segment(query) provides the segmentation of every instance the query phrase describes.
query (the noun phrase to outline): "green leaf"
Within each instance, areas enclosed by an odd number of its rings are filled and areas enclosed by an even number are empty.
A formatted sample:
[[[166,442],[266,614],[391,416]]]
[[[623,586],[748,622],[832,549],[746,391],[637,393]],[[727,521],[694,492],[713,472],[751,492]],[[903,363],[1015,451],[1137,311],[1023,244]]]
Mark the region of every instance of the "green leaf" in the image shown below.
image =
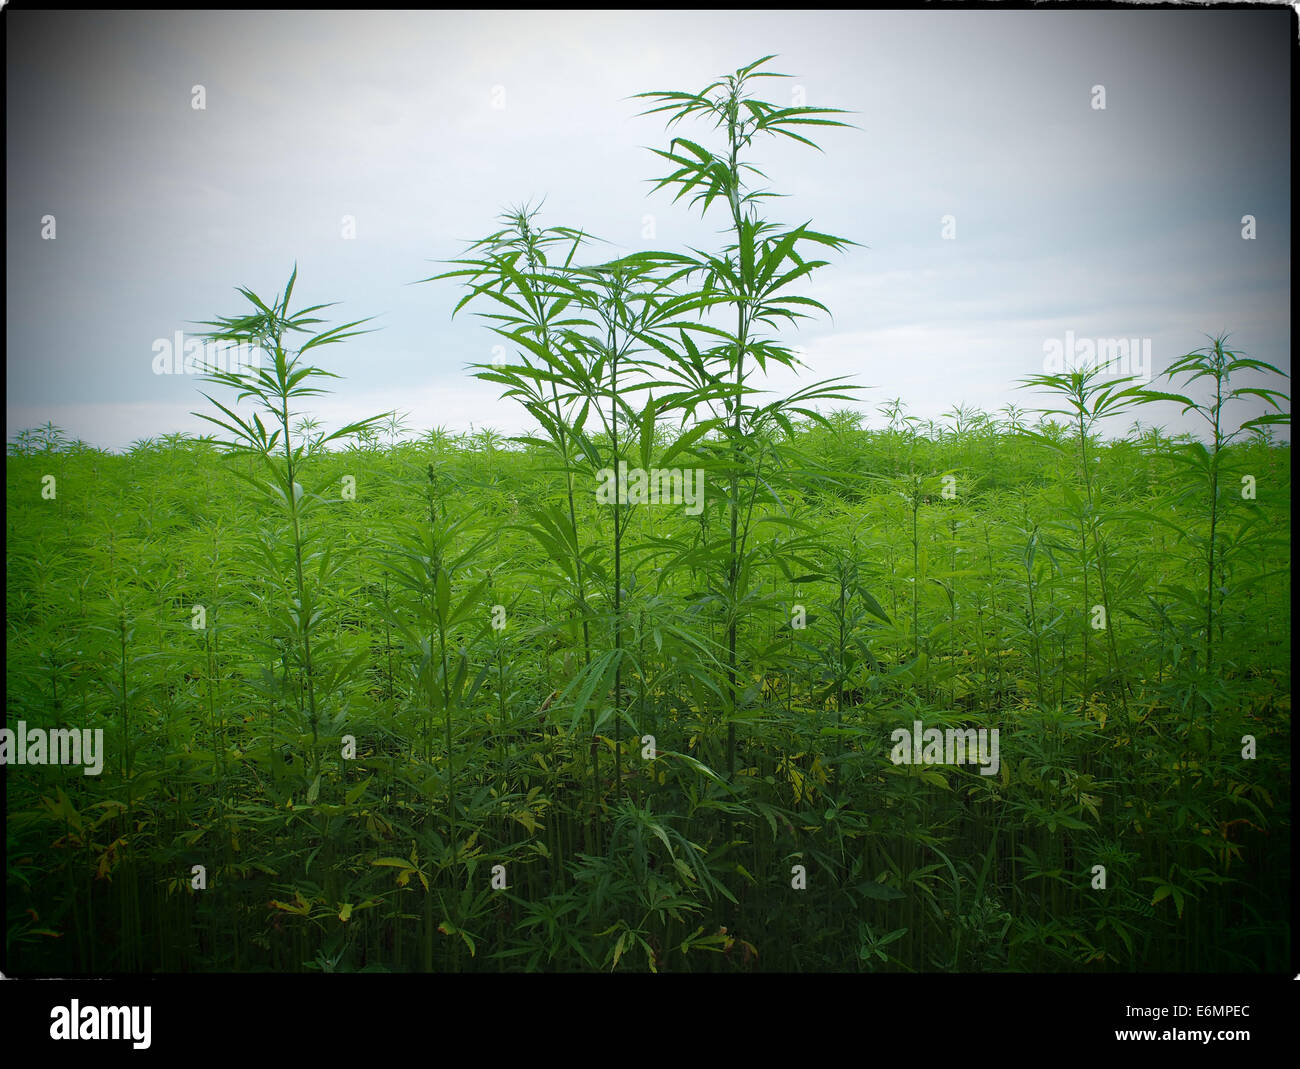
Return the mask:
[[[617,669],[622,660],[623,650],[610,650],[592,662],[574,681],[583,683],[573,708],[569,728],[570,732],[575,731],[594,693],[598,691],[603,695],[612,684]]]

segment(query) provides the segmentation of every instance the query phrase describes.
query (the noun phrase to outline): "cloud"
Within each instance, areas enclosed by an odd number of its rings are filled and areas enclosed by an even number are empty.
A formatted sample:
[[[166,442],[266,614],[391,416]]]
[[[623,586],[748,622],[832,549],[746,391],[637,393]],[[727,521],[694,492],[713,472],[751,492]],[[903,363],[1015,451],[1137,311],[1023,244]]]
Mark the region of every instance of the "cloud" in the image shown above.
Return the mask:
[[[13,29],[9,83],[31,103],[9,125],[8,432],[63,414],[82,438],[121,440],[192,426],[177,384],[147,373],[151,341],[191,322],[238,310],[237,285],[272,296],[297,261],[302,302],[340,301],[329,321],[375,314],[382,332],[319,352],[321,364],[348,377],[339,418],[410,407],[416,421],[519,427],[521,413],[463,370],[498,341],[472,307],[450,318],[462,291],[454,280],[411,286],[496,227],[503,207],[545,196],[542,225],[574,225],[609,241],[591,256],[651,248],[717,248],[723,223],[650,188],[667,165],[648,151],[671,137],[631,94],[659,88],[700,88],[719,73],[771,51],[795,78],[762,84],[770,99],[850,107],[855,129],[819,130],[824,154],[790,142],[755,143],[755,158],[784,198],[765,202],[773,217],[863,242],[831,260],[801,291],[826,303],[835,318],[807,321],[785,341],[806,346],[816,379],[855,370],[922,408],[1019,402],[1014,386],[1048,335],[1151,336],[1160,361],[1200,344],[1204,331],[1233,330],[1244,351],[1290,370],[1290,213],[1286,42],[1258,12],[1133,12],[810,12],[793,26],[784,13],[658,12],[38,12]],[[51,211],[58,219],[57,241],[41,241],[38,220]],[[1091,108],[1091,86],[1107,85],[1107,109]],[[207,87],[207,109],[190,108],[192,85]],[[1258,238],[1241,240],[1241,218],[1257,218]],[[956,218],[955,241],[941,236],[947,215]]]

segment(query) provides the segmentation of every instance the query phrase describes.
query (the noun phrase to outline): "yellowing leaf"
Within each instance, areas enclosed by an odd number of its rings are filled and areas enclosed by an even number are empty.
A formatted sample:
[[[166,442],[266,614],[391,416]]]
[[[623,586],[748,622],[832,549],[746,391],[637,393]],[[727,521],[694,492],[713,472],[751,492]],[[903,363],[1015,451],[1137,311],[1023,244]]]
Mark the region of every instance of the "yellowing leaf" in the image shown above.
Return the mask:
[[[272,907],[301,916],[307,916],[310,914],[311,904],[302,896],[301,892],[295,892],[295,900],[293,904],[287,904],[274,899],[269,903]]]
[[[373,860],[371,865],[397,868],[401,870],[398,874],[396,880],[398,886],[408,886],[411,874],[419,872],[407,860],[399,858],[382,858]],[[421,875],[422,883],[425,878]]]

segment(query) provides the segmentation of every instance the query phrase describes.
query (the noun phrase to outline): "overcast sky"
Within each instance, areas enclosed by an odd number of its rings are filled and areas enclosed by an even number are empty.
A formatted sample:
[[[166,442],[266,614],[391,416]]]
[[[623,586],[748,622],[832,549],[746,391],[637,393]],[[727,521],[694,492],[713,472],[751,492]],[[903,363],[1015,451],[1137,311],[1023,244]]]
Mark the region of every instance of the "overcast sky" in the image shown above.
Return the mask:
[[[857,240],[806,290],[833,311],[787,339],[803,348],[810,378],[855,375],[873,427],[878,404],[900,395],[918,417],[936,418],[959,402],[987,410],[1037,403],[1015,380],[1042,371],[1050,339],[1149,338],[1154,375],[1213,333],[1229,331],[1237,348],[1290,372],[1290,12],[1169,10],[810,12],[767,12],[7,12],[7,434],[51,420],[72,436],[116,450],[146,435],[213,429],[189,413],[206,408],[196,376],[154,374],[155,344],[202,320],[243,311],[238,285],[272,298],[298,263],[295,305],[339,300],[334,322],[374,315],[379,332],[313,353],[343,379],[313,409],[327,424],[400,408],[414,427],[524,429],[525,416],[464,367],[491,358],[496,338],[468,312],[449,318],[462,292],[454,281],[412,285],[494,228],[504,207],[546,197],[540,223],[584,228],[620,250],[717,246],[719,228],[647,181],[665,172],[648,147],[667,147],[661,120],[627,97],[654,88],[693,90],[769,52],[790,81],[758,83],[772,100],[851,109],[856,128],[821,132],[822,154],[787,141],[757,143],[754,159],[786,199],[766,202],[771,217]],[[1174,406],[1158,405],[1141,418],[1180,430]],[[1255,217],[1255,239],[1242,238],[1245,215]]]

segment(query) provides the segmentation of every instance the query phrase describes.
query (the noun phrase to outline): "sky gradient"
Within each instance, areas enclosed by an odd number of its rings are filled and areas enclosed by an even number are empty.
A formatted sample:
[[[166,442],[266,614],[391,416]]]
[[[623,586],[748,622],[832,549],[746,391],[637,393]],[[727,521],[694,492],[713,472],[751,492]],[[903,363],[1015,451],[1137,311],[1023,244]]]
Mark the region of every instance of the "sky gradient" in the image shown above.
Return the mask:
[[[870,427],[883,423],[875,407],[899,395],[918,418],[937,418],[960,402],[987,410],[1047,403],[1014,383],[1041,370],[1051,338],[1149,338],[1154,375],[1215,332],[1231,332],[1234,347],[1290,372],[1290,15],[1288,11],[984,11],[881,12],[7,12],[7,436],[51,419],[71,436],[108,449],[171,431],[209,432],[197,376],[154,374],[155,344],[204,320],[244,310],[236,285],[273,297],[298,262],[295,305],[338,300],[332,322],[375,316],[378,332],[315,352],[320,364],[344,377],[312,410],[329,425],[399,408],[414,428],[525,430],[527,416],[464,367],[491,358],[496,337],[467,310],[450,319],[462,292],[454,281],[415,285],[490,231],[507,206],[545,198],[540,224],[579,227],[608,241],[608,252],[718,247],[719,216],[705,219],[649,182],[665,172],[648,147],[667,147],[661,121],[628,97],[655,88],[693,90],[769,52],[793,79],[764,85],[770,99],[850,109],[855,128],[820,132],[821,153],[783,140],[757,143],[753,159],[785,199],[767,202],[769,217],[857,240],[804,290],[833,312],[785,337],[803,350],[809,380],[854,375]],[[1170,404],[1143,411],[1143,422],[1189,430]],[[783,374],[767,384],[784,392],[797,381]],[[1256,238],[1242,239],[1245,215],[1254,216]],[[1093,108],[1096,85],[1105,87],[1105,110]]]

